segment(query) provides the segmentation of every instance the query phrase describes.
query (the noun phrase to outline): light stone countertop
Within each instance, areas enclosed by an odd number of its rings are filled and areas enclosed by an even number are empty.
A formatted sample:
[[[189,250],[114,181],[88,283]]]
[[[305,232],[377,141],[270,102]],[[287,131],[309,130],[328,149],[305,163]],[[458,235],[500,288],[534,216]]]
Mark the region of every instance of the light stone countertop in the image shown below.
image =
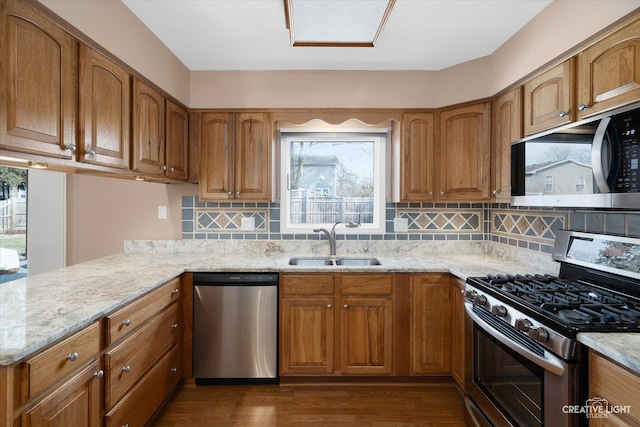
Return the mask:
[[[360,256],[374,256],[381,262],[381,266],[351,267],[312,267],[292,266],[288,264],[290,256],[318,256],[326,252],[326,242],[310,248],[296,243],[259,245],[257,249],[228,242],[212,247],[211,242],[155,241],[126,242],[125,252],[0,285],[0,365],[9,365],[28,357],[52,343],[75,332],[184,272],[380,272],[437,272],[450,273],[464,280],[468,277],[502,273],[506,274],[547,273],[557,274],[557,264],[547,255],[533,253],[504,245],[491,245],[472,243],[461,245],[442,243],[426,245],[407,245],[398,250],[399,244],[379,245],[377,251],[367,247],[350,247],[344,243],[338,246],[338,254]],[[597,349],[594,341],[617,347],[616,340],[632,334],[608,334],[601,339],[596,337],[586,344]],[[625,365],[625,352],[640,353],[640,335],[632,346],[620,345],[623,356],[614,359]]]
[[[628,368],[635,373],[640,375],[640,333],[583,333],[578,335],[578,341]]]

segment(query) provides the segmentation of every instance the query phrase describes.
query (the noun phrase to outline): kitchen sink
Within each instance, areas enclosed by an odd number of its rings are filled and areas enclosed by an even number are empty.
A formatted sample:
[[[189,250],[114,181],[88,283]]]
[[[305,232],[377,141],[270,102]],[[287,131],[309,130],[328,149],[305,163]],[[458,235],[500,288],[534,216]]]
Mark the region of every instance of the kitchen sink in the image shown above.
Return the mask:
[[[375,266],[381,264],[378,259],[371,257],[317,257],[311,258],[299,257],[295,257],[289,259],[289,265],[304,266]]]

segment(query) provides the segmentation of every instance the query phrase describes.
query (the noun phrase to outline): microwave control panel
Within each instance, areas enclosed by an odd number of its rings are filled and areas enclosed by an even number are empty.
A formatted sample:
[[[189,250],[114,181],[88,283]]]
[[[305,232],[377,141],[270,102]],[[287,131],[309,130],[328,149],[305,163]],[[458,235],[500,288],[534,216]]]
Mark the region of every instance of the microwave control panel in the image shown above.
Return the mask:
[[[640,192],[640,167],[639,163],[640,153],[640,114],[637,110],[630,112],[621,114],[615,117],[614,120],[620,144],[618,156],[620,156],[619,162],[618,173],[614,183],[614,187],[613,191],[619,193],[633,193]]]

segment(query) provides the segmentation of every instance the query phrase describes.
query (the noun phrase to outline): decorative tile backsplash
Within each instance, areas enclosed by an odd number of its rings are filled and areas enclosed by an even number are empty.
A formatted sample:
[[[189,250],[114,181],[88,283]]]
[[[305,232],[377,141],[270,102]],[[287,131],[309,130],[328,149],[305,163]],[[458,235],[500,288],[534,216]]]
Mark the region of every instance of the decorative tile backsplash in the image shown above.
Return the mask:
[[[492,241],[544,253],[551,253],[557,229],[565,229],[640,237],[640,211],[592,211],[548,208],[544,209],[511,207],[507,204],[473,203],[387,203],[385,215],[385,234],[338,234],[338,240],[378,241]],[[197,196],[184,196],[182,202],[182,239],[239,240],[318,240],[322,237],[318,233],[306,234],[294,234],[280,233],[280,203],[206,202],[199,201]],[[407,218],[408,228],[407,232],[394,232],[394,218]],[[253,230],[243,230],[243,218],[245,223],[253,221]]]

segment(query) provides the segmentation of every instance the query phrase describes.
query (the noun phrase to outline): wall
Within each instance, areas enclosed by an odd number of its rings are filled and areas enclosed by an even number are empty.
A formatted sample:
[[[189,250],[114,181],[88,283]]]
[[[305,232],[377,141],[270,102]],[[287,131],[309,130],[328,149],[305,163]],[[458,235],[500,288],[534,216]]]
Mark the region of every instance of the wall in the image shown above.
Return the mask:
[[[76,174],[67,174],[67,266],[108,255],[122,252],[124,241],[128,239],[181,239],[181,204],[182,196],[188,194],[192,195],[197,194],[197,186],[192,184],[166,184],[132,181],[127,180]],[[157,206],[167,206],[167,220],[157,219]]]

